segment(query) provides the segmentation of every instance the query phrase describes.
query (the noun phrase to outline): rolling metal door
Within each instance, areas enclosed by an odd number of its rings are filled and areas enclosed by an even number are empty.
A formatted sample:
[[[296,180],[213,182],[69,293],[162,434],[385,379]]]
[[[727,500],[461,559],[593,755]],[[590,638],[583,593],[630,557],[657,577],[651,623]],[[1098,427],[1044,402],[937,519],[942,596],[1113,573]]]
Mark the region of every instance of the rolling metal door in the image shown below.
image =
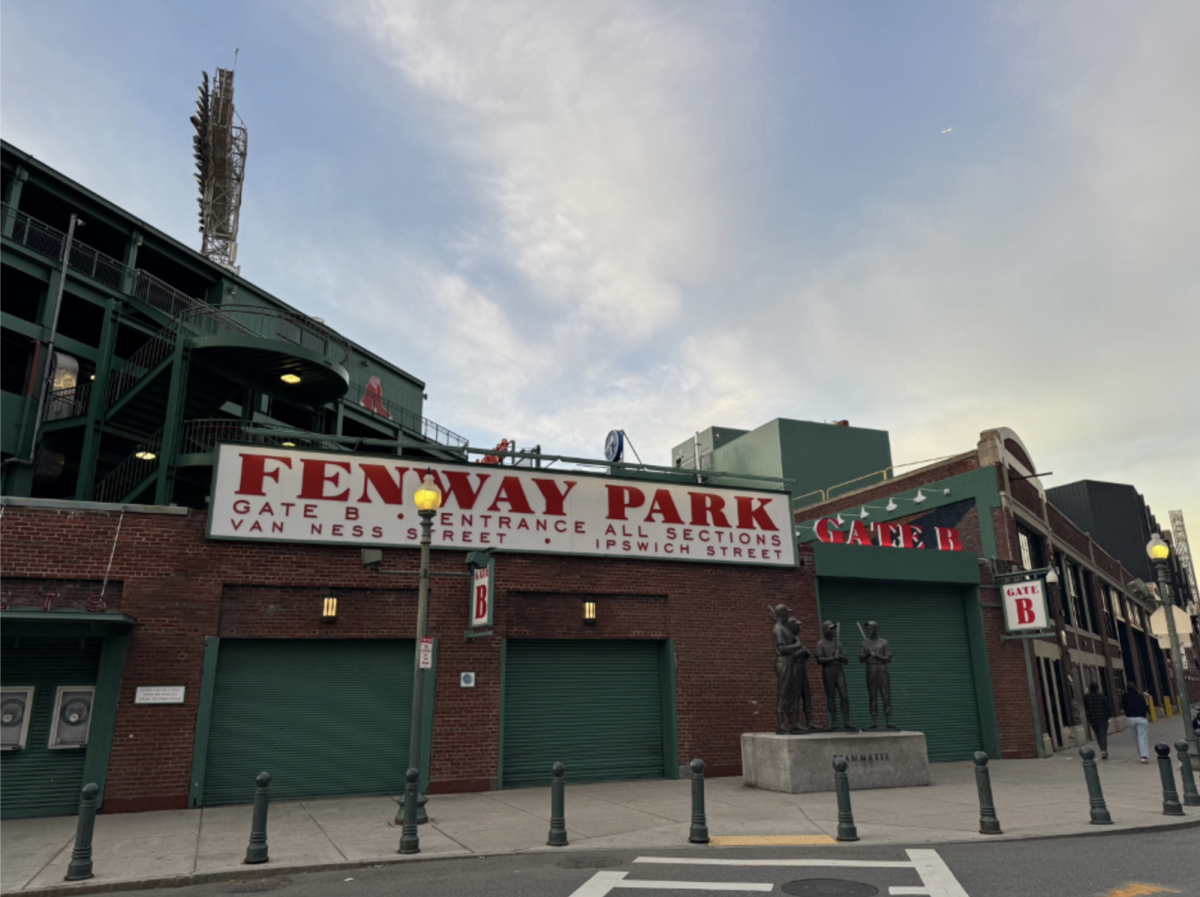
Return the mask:
[[[48,745],[56,692],[59,686],[96,684],[101,646],[99,640],[92,639],[81,649],[79,638],[59,639],[22,638],[18,643],[6,638],[3,648],[0,676],[5,686],[35,686],[32,706],[25,709],[30,715],[25,749],[0,753],[0,774],[3,780],[0,815],[4,818],[76,814],[78,807],[87,748],[50,751]]]
[[[646,641],[509,640],[506,649],[503,776],[503,787],[547,784],[554,762],[563,762],[570,782],[656,778],[664,776],[662,669],[662,643]]]
[[[862,638],[855,623],[876,620],[882,637],[889,641],[894,657],[891,667],[893,723],[903,729],[925,732],[930,761],[969,760],[983,745],[962,591],[953,586],[824,579],[819,583],[822,619],[841,621],[843,646],[851,661],[846,668],[852,722],[859,727],[870,726],[865,666],[857,661]],[[824,688],[816,662],[809,663],[815,689]],[[879,725],[884,725],[883,712],[879,707]]]
[[[284,800],[339,796],[401,793],[408,763],[414,656],[412,640],[226,640],[220,642],[205,770],[203,802],[206,806],[251,802],[256,774],[265,770],[271,774],[271,798]]]

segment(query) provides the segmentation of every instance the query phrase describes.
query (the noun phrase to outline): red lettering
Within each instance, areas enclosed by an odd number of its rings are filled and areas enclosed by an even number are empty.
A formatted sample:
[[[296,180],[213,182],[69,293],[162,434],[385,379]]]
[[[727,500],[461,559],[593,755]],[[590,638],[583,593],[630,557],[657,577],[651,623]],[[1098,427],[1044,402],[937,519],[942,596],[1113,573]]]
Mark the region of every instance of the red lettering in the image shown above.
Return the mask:
[[[234,502],[233,509],[235,513],[243,515],[249,513],[250,505],[248,501],[244,500],[239,500]]]
[[[833,528],[835,521],[831,518],[823,518],[816,523],[815,528],[815,534],[819,540],[828,544],[842,544],[845,540],[845,534],[839,530]]]
[[[564,481],[565,489],[560,493],[554,480],[546,479],[534,479],[533,481],[543,496],[545,503],[545,514],[553,516],[565,516],[564,504],[566,499],[572,489],[577,485],[577,481]]]
[[[606,485],[608,492],[608,510],[607,519],[614,520],[627,520],[625,509],[641,507],[645,504],[645,495],[641,490],[634,487]]]
[[[476,586],[476,599],[474,615],[476,619],[485,619],[487,615],[488,592],[488,588],[486,584],[481,584]]]
[[[494,500],[488,508],[489,511],[499,511],[499,502],[506,502],[513,513],[533,514],[533,510],[529,503],[519,478],[515,476],[504,477]]]
[[[385,465],[360,463],[359,466],[364,475],[364,485],[362,494],[358,502],[371,504],[372,500],[369,495],[369,486],[374,486],[380,498],[386,504],[403,505],[403,484],[405,475],[410,468],[404,467],[396,467],[397,478],[394,482],[391,474]]]
[[[345,518],[348,520],[357,520],[359,517],[359,509],[349,505],[345,510]]]
[[[922,527],[906,524],[899,525],[900,539],[900,547],[907,548],[925,548],[921,538]]]
[[[721,496],[713,494],[689,492],[691,500],[691,525],[696,526],[707,526],[711,517],[713,527],[729,528],[730,524],[723,510],[725,502]]]
[[[851,524],[850,532],[847,540],[847,544],[854,545],[871,545],[870,533],[866,525],[860,520],[854,520]]]
[[[298,498],[339,501],[347,501],[349,496],[349,487],[335,495],[325,495],[325,483],[333,483],[336,488],[341,475],[337,470],[330,474],[326,474],[326,467],[331,466],[350,473],[351,467],[348,462],[340,462],[317,458],[304,458],[303,461],[302,488]]]
[[[897,537],[899,528],[898,524],[892,523],[881,522],[873,524],[875,531],[878,535],[878,543],[880,547],[897,547]]]
[[[770,503],[772,499],[757,498],[759,504],[757,508],[752,507],[756,497],[748,496],[736,496],[738,515],[738,528],[745,529],[754,529],[756,524],[763,530],[777,531],[778,527],[773,522],[765,510],[766,505]]]
[[[963,547],[957,530],[952,528],[943,528],[935,527],[936,544],[939,550],[958,551],[962,551]]]
[[[479,480],[477,488],[472,490],[468,473],[461,471],[444,471],[447,483],[443,483],[440,472],[430,471],[433,479],[443,493],[443,506],[447,505],[451,498],[455,499],[461,510],[467,511],[472,510],[485,482],[491,474],[476,474]]]
[[[266,471],[265,464],[267,460],[273,460],[281,462],[284,466],[290,469],[292,465],[291,458],[283,456],[275,456],[245,453],[240,453],[242,465],[239,487],[235,494],[246,495],[264,496],[263,485],[264,479],[270,479],[279,484],[280,468],[270,471]]]
[[[661,523],[684,524],[669,491],[665,489],[658,489],[655,493],[644,522],[656,522],[652,519],[656,513],[663,517]]]
[[[1036,618],[1033,609],[1033,602],[1031,598],[1018,598],[1015,602],[1015,606],[1017,613],[1017,621],[1019,625],[1025,625],[1032,624]]]

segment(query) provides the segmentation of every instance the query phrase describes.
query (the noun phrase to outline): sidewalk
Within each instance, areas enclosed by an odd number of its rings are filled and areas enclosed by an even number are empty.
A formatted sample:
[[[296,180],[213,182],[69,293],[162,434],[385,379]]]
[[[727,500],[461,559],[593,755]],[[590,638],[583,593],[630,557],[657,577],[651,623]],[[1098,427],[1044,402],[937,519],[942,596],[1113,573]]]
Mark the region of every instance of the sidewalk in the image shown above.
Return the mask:
[[[111,890],[114,883],[184,884],[217,879],[252,878],[273,872],[324,869],[408,861],[396,853],[401,830],[392,825],[397,803],[389,796],[272,803],[267,831],[271,861],[264,866],[242,866],[250,827],[251,806],[97,816],[93,853],[95,878],[74,885],[63,882],[73,845],[75,817],[6,820],[0,826],[3,857],[0,886],[3,893],[58,889]],[[996,808],[1005,835],[978,835],[978,801],[972,762],[932,764],[932,786],[851,792],[860,845],[921,844],[1054,836],[1200,824],[1200,808],[1185,808],[1186,817],[1163,817],[1158,767],[1138,763],[1131,732],[1110,736],[1110,760],[1097,763],[1113,826],[1090,826],[1088,795],[1077,750],[1045,759],[989,763]],[[566,819],[572,848],[686,848],[691,809],[689,781],[660,780],[570,785],[568,772]],[[546,850],[550,803],[549,786],[474,794],[432,795],[428,806],[431,822],[420,829],[422,859]],[[838,820],[834,793],[791,795],[746,788],[739,777],[709,779],[706,783],[707,819],[715,843],[750,836],[791,836],[788,842],[832,846]],[[1179,740],[1183,729],[1177,717],[1151,725],[1151,744]],[[842,844],[836,850],[853,850],[856,844]]]

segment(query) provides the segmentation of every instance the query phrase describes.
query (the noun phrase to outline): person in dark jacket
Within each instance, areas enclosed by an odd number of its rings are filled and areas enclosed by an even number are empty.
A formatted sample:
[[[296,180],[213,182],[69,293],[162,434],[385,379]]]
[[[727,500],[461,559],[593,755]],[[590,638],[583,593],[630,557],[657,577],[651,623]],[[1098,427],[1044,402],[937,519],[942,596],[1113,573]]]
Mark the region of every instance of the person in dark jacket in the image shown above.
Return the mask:
[[[1093,681],[1083,700],[1086,719],[1101,750],[1101,759],[1108,759],[1107,746],[1108,722],[1111,715],[1111,709],[1107,696],[1100,692],[1099,685]]]
[[[1147,700],[1138,692],[1135,682],[1128,682],[1127,691],[1122,696],[1122,708],[1127,718],[1128,723],[1134,734],[1140,755],[1141,762],[1146,765],[1149,761],[1148,726],[1147,718],[1149,710]]]

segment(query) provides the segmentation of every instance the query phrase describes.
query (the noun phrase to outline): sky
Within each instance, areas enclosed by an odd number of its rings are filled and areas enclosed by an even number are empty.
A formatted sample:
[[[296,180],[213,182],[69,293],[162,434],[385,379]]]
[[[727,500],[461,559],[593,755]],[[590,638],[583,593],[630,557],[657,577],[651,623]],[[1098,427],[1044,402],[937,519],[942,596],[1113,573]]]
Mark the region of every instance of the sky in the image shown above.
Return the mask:
[[[1086,478],[1135,484],[1166,526],[1168,509],[1182,509],[1200,543],[1200,60],[1200,6],[1194,0],[871,4],[796,2],[536,2],[532,0],[243,0],[239,2],[5,0],[0,15],[0,135],[187,244],[198,246],[189,120],[201,71],[236,64],[236,105],[250,132],[238,257],[245,277],[427,382],[426,416],[486,447],[506,438],[553,453],[601,457],[606,432],[622,428],[645,463],[669,464],[671,447],[710,425],[750,429],[780,416],[889,430],[895,464],[971,451],[983,429],[1012,427],[1052,486]]]

